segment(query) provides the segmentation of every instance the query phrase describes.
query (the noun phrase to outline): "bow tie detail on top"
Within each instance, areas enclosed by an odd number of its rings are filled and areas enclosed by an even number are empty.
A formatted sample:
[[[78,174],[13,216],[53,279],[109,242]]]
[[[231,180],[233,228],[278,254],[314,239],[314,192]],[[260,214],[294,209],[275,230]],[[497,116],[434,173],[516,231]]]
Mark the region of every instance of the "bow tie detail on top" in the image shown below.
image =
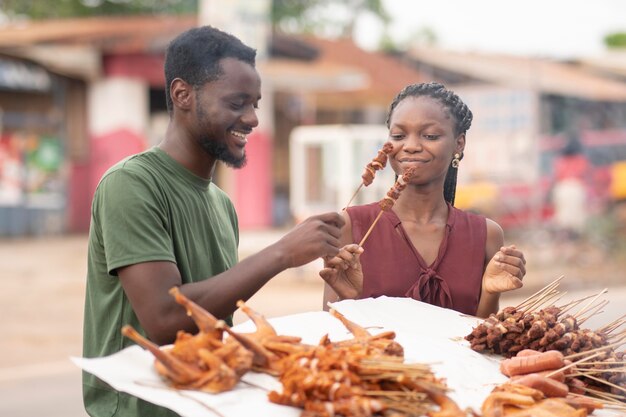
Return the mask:
[[[427,303],[445,308],[452,308],[452,299],[448,285],[442,278],[437,275],[437,271],[428,267],[426,270],[421,273],[417,281],[409,289],[405,295],[418,301],[422,301]]]

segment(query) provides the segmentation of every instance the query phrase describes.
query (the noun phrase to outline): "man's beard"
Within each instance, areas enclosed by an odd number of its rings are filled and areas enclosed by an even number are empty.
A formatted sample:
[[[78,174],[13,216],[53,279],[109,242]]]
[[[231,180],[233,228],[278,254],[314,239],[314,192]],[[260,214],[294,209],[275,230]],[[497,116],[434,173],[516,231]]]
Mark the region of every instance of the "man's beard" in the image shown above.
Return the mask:
[[[203,138],[200,142],[200,144],[204,151],[218,160],[223,162],[227,165],[233,168],[239,169],[245,166],[247,161],[245,151],[241,158],[234,156],[229,150],[226,144],[212,140],[207,138]]]

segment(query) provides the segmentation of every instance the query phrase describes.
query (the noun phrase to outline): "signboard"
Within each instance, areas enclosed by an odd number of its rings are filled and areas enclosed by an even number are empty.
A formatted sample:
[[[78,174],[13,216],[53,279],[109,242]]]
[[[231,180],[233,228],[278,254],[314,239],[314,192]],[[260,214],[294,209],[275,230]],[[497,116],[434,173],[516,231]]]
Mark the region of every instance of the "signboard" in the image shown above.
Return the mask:
[[[28,63],[0,57],[0,89],[28,91],[33,92],[48,92],[51,88],[51,78],[48,72],[41,67]]]

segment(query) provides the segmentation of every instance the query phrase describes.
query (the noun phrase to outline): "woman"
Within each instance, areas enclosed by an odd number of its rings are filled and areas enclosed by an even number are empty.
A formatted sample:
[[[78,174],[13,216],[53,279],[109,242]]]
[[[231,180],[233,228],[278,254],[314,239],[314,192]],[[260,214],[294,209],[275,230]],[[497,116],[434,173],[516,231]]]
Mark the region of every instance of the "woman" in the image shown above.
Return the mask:
[[[360,242],[380,211],[379,203],[350,207],[343,213],[346,223],[342,231],[341,244],[345,245],[337,256],[327,260],[320,274],[325,281],[324,303],[350,298],[364,298],[382,296],[408,297],[468,314],[484,317],[499,310],[499,293],[521,287],[525,269],[525,260],[522,252],[514,246],[504,246],[503,231],[497,223],[484,217],[454,208],[457,171],[466,144],[466,132],[471,125],[472,113],[456,94],[437,83],[409,85],[399,93],[391,104],[387,124],[393,149],[389,155],[389,163],[398,176],[410,167],[415,167],[415,173],[390,210],[385,211],[361,248],[353,242]]]

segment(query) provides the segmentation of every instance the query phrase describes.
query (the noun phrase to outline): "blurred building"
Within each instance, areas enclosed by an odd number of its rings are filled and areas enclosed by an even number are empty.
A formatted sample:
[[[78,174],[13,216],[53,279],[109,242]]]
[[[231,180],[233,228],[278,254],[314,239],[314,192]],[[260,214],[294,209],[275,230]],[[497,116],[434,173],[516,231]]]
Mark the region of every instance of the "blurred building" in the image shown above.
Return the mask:
[[[96,18],[21,23],[0,28],[0,53],[25,68],[36,68],[49,79],[48,88],[32,91],[38,84],[31,79],[19,80],[29,72],[19,69],[5,78],[0,97],[0,130],[4,133],[0,155],[8,153],[10,157],[0,156],[0,186],[10,185],[19,194],[16,200],[4,199],[0,202],[3,220],[0,224],[0,235],[12,235],[84,231],[88,229],[92,195],[99,178],[109,166],[127,155],[145,149],[149,142],[150,130],[165,110],[162,67],[164,47],[174,35],[196,24],[196,17],[162,17]],[[55,165],[42,168],[40,163],[31,163],[32,155],[50,156],[52,148],[55,153]]]
[[[163,67],[165,47],[175,35],[199,24],[195,16],[107,17],[21,23],[0,28],[0,52],[21,67],[34,69],[48,78],[46,106],[36,106],[38,92],[22,93],[24,113],[20,124],[13,123],[16,93],[26,85],[38,86],[34,79],[12,80],[8,86],[1,85],[0,107],[3,111],[0,123],[4,137],[0,157],[0,187],[12,187],[13,199],[0,197],[0,235],[86,231],[89,223],[91,198],[99,179],[106,169],[127,155],[138,152],[160,141],[168,121],[165,101]],[[269,59],[258,62],[265,88],[264,101],[272,107],[273,129],[264,138],[251,138],[249,150],[252,162],[240,173],[229,170],[219,170],[216,180],[231,195],[239,213],[242,228],[282,225],[292,220],[288,211],[289,169],[288,135],[293,127],[301,124],[383,122],[389,99],[405,84],[422,80],[417,71],[383,54],[363,52],[350,41],[323,41],[273,34],[268,50]],[[44,201],[44,190],[27,186],[26,175],[32,170],[26,161],[33,154],[50,154],[47,137],[53,137],[56,145],[57,163],[54,173],[54,208],[49,203],[39,215],[43,219],[54,219],[54,227],[44,227],[43,221],[35,222],[29,212],[35,201]],[[251,204],[248,191],[254,189],[256,201],[270,201],[270,210],[259,213],[259,205]],[[258,184],[259,176],[268,176],[272,186],[265,189]],[[41,128],[29,114],[34,112],[48,124]],[[21,145],[27,136],[40,138],[30,140],[28,149]]]
[[[588,159],[591,169],[586,178],[589,194],[589,205],[600,207],[608,201],[619,197],[611,191],[619,180],[611,174],[615,166],[626,159],[626,78],[617,76],[617,66],[611,61],[598,60],[582,65],[539,58],[468,52],[449,51],[435,48],[419,47],[408,52],[405,57],[414,67],[431,78],[444,82],[459,94],[473,111],[474,120],[467,139],[466,154],[459,172],[459,187],[457,191],[457,205],[487,213],[506,225],[522,225],[548,218],[551,214],[550,193],[556,179],[555,163],[574,136],[579,141],[581,154]]]
[[[83,94],[85,86],[80,80],[51,71],[45,67],[26,60],[0,54],[0,235],[16,235],[60,232],[64,230],[68,188],[65,160],[65,155],[80,152],[84,138],[85,116]]]
[[[586,149],[597,149],[614,159],[626,160],[621,148],[626,141],[626,87],[625,80],[575,65],[536,59],[454,53],[433,49],[417,49],[402,57],[361,50],[349,39],[330,40],[272,33],[265,58],[258,65],[264,85],[264,103],[270,107],[271,129],[249,143],[250,160],[256,160],[240,172],[220,168],[215,181],[229,193],[239,211],[241,228],[279,226],[292,221],[288,206],[290,183],[289,136],[295,126],[319,124],[357,124],[384,125],[390,101],[406,84],[436,80],[446,83],[466,100],[475,114],[460,179],[467,191],[460,187],[457,202],[488,210],[496,197],[507,204],[507,213],[518,221],[531,215],[529,202],[546,197],[552,160],[566,141],[565,130],[575,126]],[[168,121],[164,90],[163,64],[166,45],[179,33],[199,24],[195,16],[108,17],[22,23],[0,28],[0,235],[87,231],[89,221],[91,198],[101,174],[121,158],[160,142]],[[250,196],[268,203],[269,210],[258,210]],[[254,181],[263,175],[270,186],[258,187]],[[336,172],[331,165],[320,175],[333,176]]]

